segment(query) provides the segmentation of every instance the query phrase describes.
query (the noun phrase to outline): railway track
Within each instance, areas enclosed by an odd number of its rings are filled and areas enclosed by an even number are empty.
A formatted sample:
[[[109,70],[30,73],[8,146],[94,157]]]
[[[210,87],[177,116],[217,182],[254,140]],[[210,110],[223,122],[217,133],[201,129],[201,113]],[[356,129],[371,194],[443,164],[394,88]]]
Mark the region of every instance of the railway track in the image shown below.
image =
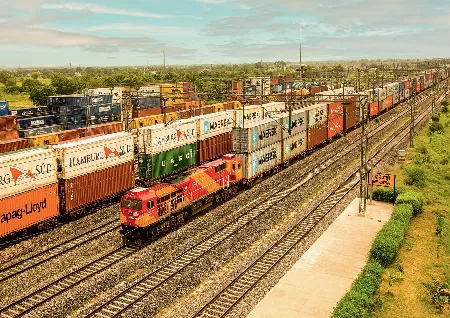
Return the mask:
[[[47,249],[25,259],[0,269],[0,282],[4,281],[24,272],[36,267],[67,252],[76,248],[121,227],[117,219],[96,227],[77,236],[62,242],[48,249]]]
[[[315,209],[296,223],[291,229],[272,245],[256,260],[251,264],[240,274],[226,286],[212,299],[197,312],[194,317],[214,318],[226,316],[250,291],[256,287],[258,283],[300,243],[304,240],[304,239],[320,222],[355,186],[359,184],[359,167],[339,186],[322,201],[318,205]],[[398,137],[400,140],[388,148],[392,149],[400,144],[409,133],[408,129],[406,127],[390,138],[388,144]],[[371,157],[375,158],[374,165],[378,164],[383,158],[386,152],[382,147]],[[426,112],[432,107],[427,107],[425,111],[418,120],[416,125],[426,118]]]
[[[21,317],[69,289],[77,285],[100,272],[108,268],[136,252],[139,248],[125,247],[121,247],[112,251],[75,271],[60,278],[42,288],[39,289],[29,294],[15,302],[1,309],[1,317],[11,318],[14,317]]]
[[[128,310],[132,306],[146,298],[149,294],[178,274],[184,269],[199,259],[233,234],[244,228],[244,226],[258,217],[302,186],[316,175],[324,171],[331,165],[341,157],[358,147],[357,143],[353,143],[352,146],[346,148],[345,152],[331,158],[325,160],[311,172],[303,174],[301,181],[294,184],[289,180],[284,183],[276,190],[271,191],[264,198],[271,197],[267,200],[255,200],[257,204],[248,204],[253,206],[235,219],[226,224],[207,237],[166,264],[145,275],[133,284],[99,307],[89,313],[89,317],[117,317]],[[371,132],[372,135],[384,128],[388,123],[379,126],[376,130]]]
[[[148,274],[123,292],[92,312],[92,316],[114,317],[120,314],[152,291],[201,257],[224,240],[241,229],[247,224],[279,202],[328,167],[345,154],[340,154],[336,156],[330,156],[322,161],[322,164],[313,171],[308,173],[304,173],[302,181],[293,186],[291,181],[287,181],[279,187],[269,192],[264,196],[252,201],[242,208],[245,212],[239,215],[233,220],[223,226],[190,249],[181,254],[173,261]],[[113,251],[93,261],[79,269],[53,282],[1,309],[0,313],[6,317],[20,317],[42,305],[55,297],[108,268],[134,253],[139,249],[122,247]],[[388,121],[379,126],[372,134],[386,127],[392,121]],[[349,152],[352,147],[347,147],[345,152]],[[263,201],[271,196],[270,200]],[[39,264],[46,261],[42,260]]]

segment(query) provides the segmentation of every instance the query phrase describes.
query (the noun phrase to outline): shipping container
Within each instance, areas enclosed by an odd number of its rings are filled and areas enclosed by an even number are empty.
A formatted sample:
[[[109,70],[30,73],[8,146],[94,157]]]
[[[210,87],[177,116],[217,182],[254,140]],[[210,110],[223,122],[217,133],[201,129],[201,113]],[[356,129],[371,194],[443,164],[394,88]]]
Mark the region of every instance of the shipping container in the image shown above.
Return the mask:
[[[138,146],[139,152],[143,154],[152,154],[179,147],[186,144],[197,142],[197,124],[195,120],[187,119],[173,122],[169,125],[160,124],[152,126],[140,128],[138,130],[138,139],[139,137]]]
[[[269,118],[270,116],[274,117],[277,113],[278,114],[285,112],[286,110],[285,102],[270,102],[272,103],[267,103],[262,105],[264,112],[264,118]]]
[[[131,99],[132,105],[133,110],[138,110],[150,108],[161,108],[161,100],[159,96],[155,97],[141,97],[133,98]]]
[[[29,146],[32,147],[39,147],[39,146],[56,144],[59,142],[58,133],[51,133],[49,134],[45,134],[34,136],[27,137]]]
[[[344,120],[343,116],[339,116],[341,117],[336,117],[333,119],[328,121],[327,126],[327,136],[329,139],[339,134],[343,131],[344,125],[343,120]]]
[[[35,107],[31,107],[29,108],[25,108],[15,109],[11,110],[11,115],[17,116],[18,118],[37,117],[42,116],[42,113],[39,108]]]
[[[410,96],[410,89],[405,89],[405,99],[409,98]]]
[[[160,85],[158,84],[154,84],[152,85],[148,85],[140,87],[138,91],[139,94],[144,94],[144,95],[148,94],[157,93],[159,97],[160,89]]]
[[[51,149],[33,149],[0,155],[0,198],[6,197],[27,191],[35,188],[49,185],[57,182],[56,167],[56,161],[55,152]]]
[[[17,117],[13,115],[7,115],[5,116],[0,116],[0,131],[3,130],[17,130],[18,128],[18,126]]]
[[[320,123],[312,126],[309,126],[308,131],[308,149],[310,149],[320,144],[321,144],[327,140],[328,132],[327,125],[325,124]]]
[[[47,115],[49,116],[45,116],[30,118],[26,118],[18,119],[17,122],[20,129],[28,129],[36,127],[45,126],[49,126],[57,124],[56,117],[53,115]]]
[[[158,179],[184,170],[191,166],[195,165],[197,162],[197,143],[191,143],[172,149],[157,153],[152,155],[146,154],[141,154],[139,157],[138,174],[140,178],[147,179]]]
[[[391,95],[389,96],[387,96],[385,102],[385,108],[387,109],[392,107],[393,105],[393,96]]]
[[[22,230],[50,219],[57,217],[59,213],[58,208],[58,186],[57,182],[52,184],[40,187],[11,196],[0,199],[0,237]]]
[[[228,111],[230,113],[234,123],[234,127],[238,127],[241,128],[243,124],[245,126],[244,127],[248,124],[259,121],[264,118],[263,117],[263,110],[261,106],[259,105],[255,105],[253,106],[249,106]]]
[[[232,136],[231,132],[225,133],[204,139],[198,141],[197,149],[198,151],[197,159],[199,164],[204,162],[213,160],[220,157],[225,154],[232,152]]]
[[[58,133],[58,143],[66,142],[72,140],[79,139],[77,138],[83,137],[85,137],[80,134],[80,130],[66,130]]]
[[[282,156],[282,146],[281,141],[250,153],[244,154],[237,154],[236,157],[242,160],[243,165],[242,169],[243,173],[243,179],[252,179],[262,174],[271,170],[281,164]]]
[[[308,110],[308,118],[309,116],[308,125],[311,126],[321,123],[326,125],[326,123],[328,119],[328,105],[325,103],[321,103],[306,107],[305,110]]]
[[[283,138],[289,137],[289,126],[291,129],[291,136],[307,130],[308,116],[308,110],[304,109],[298,109],[300,110],[295,110],[291,112],[291,121],[290,125],[289,124],[289,114],[287,113],[278,115],[276,118],[279,118],[279,123],[285,129],[282,129]]]
[[[253,152],[256,150],[281,141],[282,137],[281,128],[278,121],[270,119],[265,119],[258,122],[254,122],[247,125],[243,128],[233,128],[232,132],[233,144],[233,151],[239,153],[246,153]]]
[[[53,126],[48,126],[33,128],[25,130],[20,130],[18,135],[22,138],[30,137],[39,135],[48,134],[61,131],[63,126],[59,125],[51,125]]]
[[[411,85],[410,87],[410,81],[408,80],[406,80],[404,81],[405,85],[405,89],[410,89]]]
[[[114,104],[110,104],[106,105],[95,105],[88,107],[87,116],[92,117],[92,116],[96,117],[101,116],[107,116],[120,115],[121,113],[121,109],[120,105]]]
[[[393,98],[393,105],[395,105],[399,102],[400,98],[400,94],[399,96],[400,93],[396,93],[398,92],[394,93]]]
[[[0,101],[0,116],[5,116],[10,114],[9,107],[9,103],[6,101]]]
[[[341,102],[333,102],[328,104],[328,121],[338,118],[343,116],[343,106]]]
[[[424,83],[422,83],[424,82],[420,83],[420,91],[423,91],[424,89]]]
[[[386,88],[377,88],[378,101],[384,101],[386,97]]]
[[[134,151],[133,136],[129,133],[121,132],[119,133],[111,134],[89,138],[89,137],[60,144],[52,147],[56,150],[58,165],[58,178],[69,179],[82,175],[87,174],[134,160]]]
[[[348,130],[351,128],[356,126],[358,122],[359,114],[359,109],[357,109],[357,106],[355,101],[346,104],[345,112],[346,110],[346,122],[345,129]]]
[[[282,161],[284,162],[292,159],[300,155],[307,150],[307,132],[308,131],[304,130],[298,133],[288,136],[283,140],[283,157]]]
[[[108,199],[121,194],[134,187],[135,183],[134,166],[134,161],[124,163],[68,179],[59,179],[60,207],[61,214],[72,214],[72,212],[90,205],[94,203]]]
[[[13,152],[24,149],[28,148],[28,140],[26,139],[17,139],[13,140],[5,141],[0,141],[0,153],[4,153]]]
[[[135,118],[146,117],[154,115],[158,115],[162,114],[161,107],[156,107],[152,108],[137,110],[133,110],[132,113],[132,117]]]
[[[4,131],[0,131],[0,141],[5,141],[17,139],[19,138],[18,131],[16,130],[8,130]]]
[[[369,116],[372,117],[378,114],[378,102],[376,101],[371,103],[370,102],[369,108],[370,106],[369,111]]]
[[[230,113],[226,112],[220,112],[212,114],[199,116],[195,118],[197,125],[198,139],[201,140],[209,138],[218,135],[229,132],[231,132],[234,124],[232,119]]]

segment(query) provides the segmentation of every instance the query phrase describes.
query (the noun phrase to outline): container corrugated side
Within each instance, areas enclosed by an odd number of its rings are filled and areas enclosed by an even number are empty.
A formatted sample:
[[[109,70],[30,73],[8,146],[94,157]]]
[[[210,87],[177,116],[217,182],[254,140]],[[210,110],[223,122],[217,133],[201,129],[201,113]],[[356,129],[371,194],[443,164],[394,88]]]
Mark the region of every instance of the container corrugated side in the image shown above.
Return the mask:
[[[176,148],[197,141],[197,125],[195,120],[189,119],[184,120],[180,120],[172,123],[167,126],[163,124],[140,128],[138,130],[138,146],[140,154],[152,154],[161,152]]]
[[[316,124],[318,125],[310,126],[308,128],[308,149],[309,149],[318,145],[326,141],[327,139],[327,125],[325,124]]]
[[[337,135],[341,133],[343,131],[344,125],[343,120],[343,116],[339,116],[341,117],[336,117],[333,119],[328,121],[327,126],[327,138],[332,138]]]
[[[215,136],[220,135],[224,133],[231,132],[234,124],[232,119],[229,113],[225,112],[219,112],[217,113],[195,117],[197,124],[198,140],[203,140]]]
[[[303,153],[307,148],[307,131],[305,130],[284,139],[283,140],[283,162],[284,162],[291,159],[296,157]]]
[[[95,202],[110,198],[134,187],[135,183],[134,166],[134,162],[128,162],[123,164],[118,165],[69,179],[60,179],[59,183],[60,201],[60,206],[61,214],[69,213],[75,209],[86,206]]]
[[[197,159],[199,164],[204,162],[213,160],[220,157],[225,154],[232,152],[232,135],[231,131],[226,133],[198,141],[197,149],[198,153]]]
[[[357,125],[359,116],[359,109],[357,109],[356,102],[352,102],[349,104],[347,104],[345,109],[346,113],[346,124],[345,126],[346,130],[347,130]]]
[[[266,119],[259,122],[255,122],[248,125],[243,128],[233,128],[232,134],[233,138],[233,151],[239,153],[243,153],[252,152],[258,149],[260,149],[268,145],[281,141],[282,137],[280,124],[275,120],[270,119]]]
[[[311,126],[321,123],[326,123],[328,119],[328,105],[325,103],[320,103],[305,108],[309,113],[308,118],[309,116],[308,125]]]
[[[140,178],[147,179],[155,179],[164,177],[181,171],[197,163],[197,143],[185,145],[159,153],[151,155],[144,154],[139,156],[138,174]]]
[[[254,122],[259,121],[263,119],[263,110],[261,106],[259,105],[254,105],[252,106],[248,106],[243,108],[226,111],[230,112],[232,117],[234,121],[234,127],[242,127],[243,124],[245,126],[244,127],[252,122]]]
[[[76,140],[65,143],[59,145],[53,146],[56,151],[58,163],[58,178],[69,179],[86,174],[134,160],[134,148],[133,137],[130,133],[120,132],[121,133],[110,134],[101,136],[84,138],[80,140]]]
[[[291,135],[294,135],[300,132],[307,130],[308,118],[308,110],[302,109],[292,111],[291,116],[291,122],[290,126],[291,130]],[[285,139],[289,134],[289,114],[278,115],[280,125],[284,127],[282,134]]]
[[[370,103],[369,108],[369,113],[370,117],[371,117],[375,116],[378,112],[378,101]]]
[[[272,169],[280,164],[282,159],[282,146],[281,142],[279,142],[274,144],[258,150],[254,152],[246,154],[237,154],[236,156],[242,160],[243,164],[243,179],[251,179],[259,175]]]
[[[54,183],[49,185],[31,190],[5,198],[0,199],[0,237],[7,235],[58,216],[59,212],[58,207],[58,183]]]
[[[269,102],[271,103],[263,104],[262,106],[264,110],[264,118],[269,118],[269,114],[271,116],[285,112],[286,110],[285,102]]]
[[[0,198],[4,198],[16,194],[57,182],[57,169],[55,152],[51,149],[35,149],[31,150],[26,150],[15,153],[10,153],[0,156]]]
[[[28,148],[28,140],[26,139],[19,139],[21,138],[13,140],[5,141],[0,141],[0,153],[6,153],[20,150]]]

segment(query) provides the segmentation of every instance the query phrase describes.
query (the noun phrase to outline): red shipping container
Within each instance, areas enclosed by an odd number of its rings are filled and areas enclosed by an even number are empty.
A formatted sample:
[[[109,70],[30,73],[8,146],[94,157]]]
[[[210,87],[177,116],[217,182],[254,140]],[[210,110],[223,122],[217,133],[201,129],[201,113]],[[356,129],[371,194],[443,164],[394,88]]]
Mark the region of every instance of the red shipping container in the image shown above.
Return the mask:
[[[353,101],[348,104],[346,104],[346,124],[345,126],[347,130],[357,125],[357,118],[359,118],[359,114],[357,114],[356,102]]]
[[[308,129],[308,149],[310,149],[315,146],[319,145],[327,140],[327,126],[323,124],[319,125],[310,126]]]
[[[58,217],[58,184],[54,184],[28,191],[2,199],[0,201],[0,237],[4,236],[42,222],[49,219]]]
[[[343,116],[343,107],[342,103],[338,102],[328,103],[328,119],[331,120],[332,120],[341,116]]]
[[[369,116],[372,117],[376,115],[377,113],[378,115],[378,102],[372,102],[374,103],[370,103],[369,108]]]
[[[225,154],[232,152],[232,132],[219,135],[213,137],[198,141],[197,152],[198,150],[198,162],[201,163],[215,159],[220,157]]]
[[[202,108],[202,113],[203,115],[210,114],[214,113],[214,106],[205,106],[203,107]]]
[[[16,130],[3,130],[5,131],[0,131],[0,141],[7,141],[17,139],[19,138],[18,131]]]
[[[405,88],[405,89],[409,89],[410,87],[410,81],[408,80],[404,82]]]
[[[421,89],[420,84],[421,83],[417,83],[416,86],[416,92],[420,92]]]
[[[27,148],[29,147],[28,139],[14,139],[16,140],[12,140],[0,142],[0,153],[4,153],[16,151]]]
[[[387,96],[385,102],[385,108],[387,109],[393,106],[393,96],[391,95],[389,96]]]
[[[424,83],[420,83],[420,91],[423,91],[424,89]]]
[[[271,77],[270,84],[273,85],[278,85],[279,83],[279,78],[277,77],[273,77],[272,79]]]
[[[339,116],[341,117],[338,117],[328,121],[328,125],[327,136],[329,138],[331,138],[340,133],[343,131],[343,116]]]
[[[153,107],[151,108],[139,110],[133,110],[132,113],[132,117],[134,118],[147,117],[145,116],[157,115],[162,114],[162,111],[161,107]],[[167,110],[167,109],[171,107],[166,107],[166,113],[167,112],[172,112],[175,110]]]
[[[58,133],[59,137],[59,142],[62,142],[71,140],[76,139],[81,137],[80,134],[80,130],[76,129],[77,130],[70,130],[62,131]]]
[[[16,130],[18,129],[17,122],[17,117],[12,115],[7,115],[5,116],[0,116],[0,131],[3,130]]]
[[[69,179],[59,179],[60,207],[61,214],[71,214],[94,203],[99,202],[120,194],[127,190],[131,189],[135,184],[134,161],[126,163],[84,175]]]
[[[310,92],[312,95],[316,94],[320,92],[320,87],[318,86],[312,86]]]

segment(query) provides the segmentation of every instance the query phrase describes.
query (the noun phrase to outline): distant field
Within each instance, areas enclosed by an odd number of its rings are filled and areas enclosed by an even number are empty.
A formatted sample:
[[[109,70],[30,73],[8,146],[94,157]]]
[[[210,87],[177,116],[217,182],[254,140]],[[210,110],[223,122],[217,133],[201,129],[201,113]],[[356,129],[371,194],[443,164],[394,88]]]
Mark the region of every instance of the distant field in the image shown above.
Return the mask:
[[[15,109],[13,108],[28,107],[32,107],[33,103],[29,100],[29,95],[25,93],[17,94],[11,94],[5,93],[1,88],[0,90],[0,100],[5,100],[9,102],[9,104],[10,108]]]

